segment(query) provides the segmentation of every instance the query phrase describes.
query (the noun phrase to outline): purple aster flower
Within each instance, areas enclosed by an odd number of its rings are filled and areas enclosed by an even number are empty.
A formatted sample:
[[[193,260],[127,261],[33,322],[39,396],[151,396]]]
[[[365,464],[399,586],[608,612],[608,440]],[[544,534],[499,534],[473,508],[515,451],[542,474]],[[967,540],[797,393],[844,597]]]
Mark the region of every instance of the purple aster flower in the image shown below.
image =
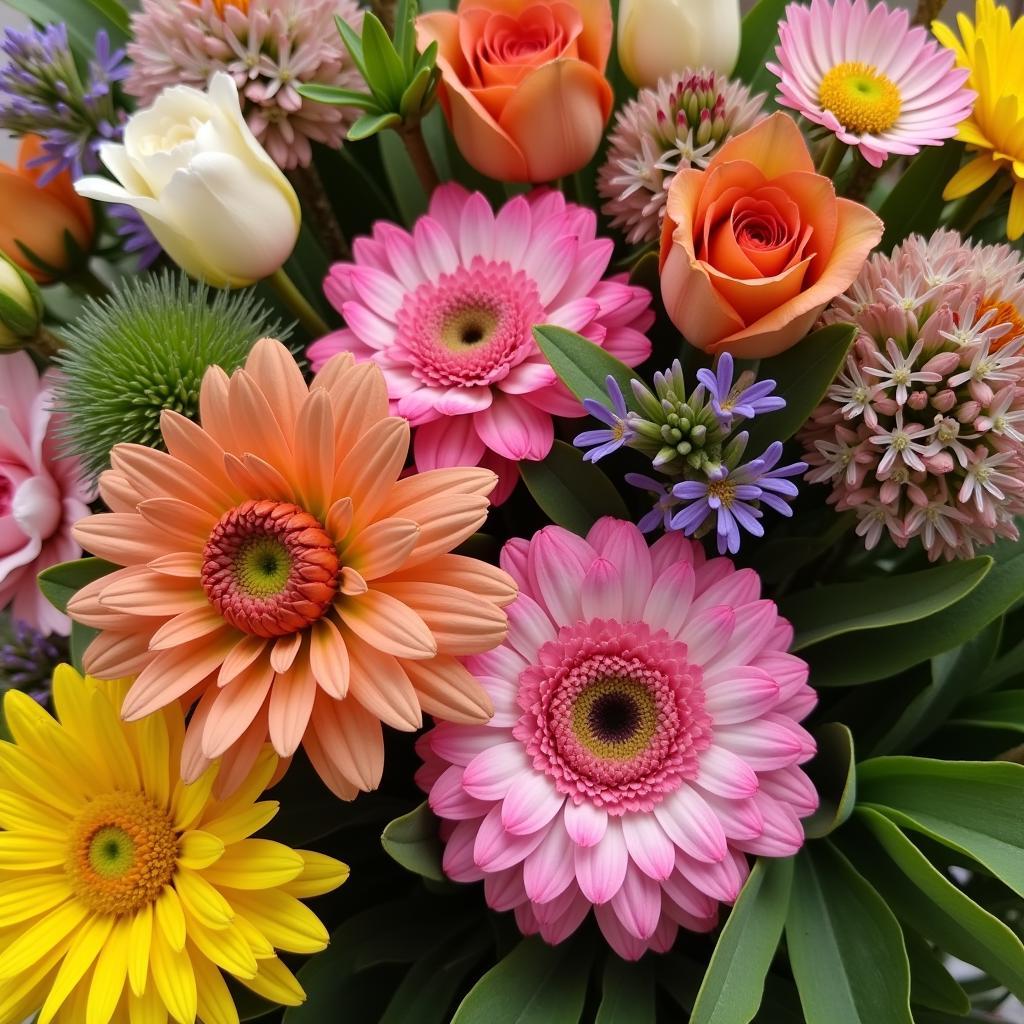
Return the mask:
[[[660,526],[668,532],[671,528],[671,521],[676,508],[681,504],[664,483],[642,474],[630,473],[625,475],[625,481],[635,487],[653,494],[656,500],[651,510],[638,521],[638,528],[645,533],[651,533]]]
[[[759,521],[764,515],[759,505],[764,505],[787,517],[793,513],[788,503],[798,494],[796,485],[788,478],[802,474],[808,468],[804,462],[776,468],[783,451],[783,443],[776,441],[759,458],[730,470],[725,464],[708,472],[706,480],[685,480],[672,487],[673,495],[688,504],[671,518],[670,528],[692,537],[711,520],[715,522],[719,554],[736,554],[739,550],[742,530],[754,536],[763,536],[765,530]]]
[[[15,688],[26,692],[41,703],[46,703],[50,690],[51,675],[56,665],[68,658],[68,647],[66,638],[45,635],[27,623],[13,619],[4,631],[4,638],[0,645],[0,689]]]
[[[115,140],[121,132],[122,110],[113,87],[129,73],[123,50],[112,50],[108,35],[101,29],[96,35],[93,55],[83,76],[71,50],[66,25],[58,24],[26,31],[7,30],[0,47],[8,61],[0,70],[0,128],[16,136],[32,134],[42,137],[42,154],[32,164],[45,169],[40,179],[42,186],[67,169],[77,176],[99,170],[97,151],[102,141]]]
[[[629,414],[622,391],[615,378],[610,375],[606,379],[606,387],[611,403],[611,410],[601,402],[593,399],[585,399],[582,404],[589,414],[607,425],[609,429],[599,429],[582,432],[574,440],[574,445],[581,448],[597,445],[584,454],[584,460],[595,462],[617,450],[634,438],[634,433],[627,421]]]
[[[162,248],[149,229],[138,210],[122,204],[110,205],[108,212],[113,220],[116,233],[122,240],[122,248],[125,253],[137,255],[137,271],[147,270],[163,253]]]
[[[755,375],[748,371],[742,372],[734,384],[734,360],[728,352],[719,356],[715,371],[704,368],[697,371],[697,379],[707,390],[712,408],[722,427],[727,429],[731,427],[735,416],[750,420],[758,414],[779,410],[786,406],[785,399],[772,394],[776,386],[776,381],[769,379],[755,382]]]

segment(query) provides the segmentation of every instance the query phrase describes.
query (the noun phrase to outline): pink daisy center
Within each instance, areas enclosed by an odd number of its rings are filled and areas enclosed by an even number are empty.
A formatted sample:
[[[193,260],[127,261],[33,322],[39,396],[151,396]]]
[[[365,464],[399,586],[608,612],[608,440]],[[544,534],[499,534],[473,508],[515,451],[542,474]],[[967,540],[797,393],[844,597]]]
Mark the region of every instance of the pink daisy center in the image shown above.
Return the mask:
[[[204,548],[201,581],[208,598],[227,622],[244,632],[268,638],[293,634],[321,618],[329,609],[337,593],[339,563],[334,543],[316,518],[292,503],[268,500],[249,500],[222,515]]]
[[[476,256],[471,263],[423,284],[407,296],[396,314],[397,329],[396,344],[403,350],[414,376],[427,386],[485,386],[502,379],[529,354],[532,347],[531,327],[543,319],[543,308],[535,282],[523,271],[514,271],[507,262],[493,262]]]
[[[525,669],[520,678],[519,704],[524,713],[513,730],[533,760],[534,768],[552,777],[557,789],[579,803],[587,801],[617,816],[630,811],[649,811],[685,780],[697,778],[699,754],[711,745],[711,717],[706,713],[701,670],[687,661],[687,646],[661,630],[653,633],[646,624],[596,620],[561,628],[557,638],[540,647],[536,664]]]

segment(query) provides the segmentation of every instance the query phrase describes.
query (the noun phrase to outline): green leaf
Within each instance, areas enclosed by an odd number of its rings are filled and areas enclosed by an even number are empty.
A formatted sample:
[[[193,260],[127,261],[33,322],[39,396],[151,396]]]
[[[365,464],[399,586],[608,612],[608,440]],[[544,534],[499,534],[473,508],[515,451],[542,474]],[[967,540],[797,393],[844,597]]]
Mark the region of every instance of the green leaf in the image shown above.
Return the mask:
[[[366,62],[364,57],[362,40],[353,28],[342,17],[335,15],[335,23],[342,41],[363,78],[369,84]]]
[[[79,672],[84,674],[84,656],[87,649],[94,639],[99,636],[100,630],[72,621],[69,646],[69,654],[73,667]]]
[[[550,948],[537,937],[524,940],[507,956],[485,974],[465,996],[450,1024],[576,1024],[582,1016],[590,967],[590,956],[578,940]]]
[[[387,98],[390,110],[397,111],[401,98],[406,86],[405,68],[380,20],[372,12],[366,11],[363,16],[362,35],[363,58],[367,69],[366,82],[375,93]]]
[[[368,113],[359,117],[348,130],[348,140],[353,142],[362,140],[401,123],[401,116],[397,113],[390,112],[382,114],[374,114]]]
[[[436,74],[435,69],[430,67],[423,67],[413,75],[407,87],[402,94],[399,106],[399,112],[403,119],[419,114],[425,99],[434,81]]]
[[[990,661],[981,677],[977,682],[977,688],[979,692],[996,688],[1003,683],[1024,675],[1024,641],[1021,641],[997,659]]]
[[[809,838],[821,838],[831,833],[848,819],[853,811],[856,800],[856,779],[854,741],[850,729],[839,723],[828,723],[816,730],[817,754],[806,768],[821,798],[818,810],[803,822],[805,835]]]
[[[93,56],[96,32],[102,29],[108,32],[112,46],[117,47],[123,46],[129,38],[127,12],[117,0],[89,0],[85,3],[81,0],[6,0],[8,6],[20,12],[40,25],[63,22],[67,25],[69,40],[77,56],[87,61]]]
[[[888,193],[878,212],[886,227],[878,250],[886,254],[911,234],[917,232],[928,236],[938,223],[944,206],[942,195],[943,188],[959,167],[964,145],[950,141],[939,147],[926,147],[910,164],[896,184]]]
[[[750,85],[766,74],[765,64],[771,57],[778,38],[778,27],[788,0],[760,0],[743,19],[740,54],[732,76]]]
[[[445,877],[442,868],[442,849],[438,833],[438,822],[425,801],[412,811],[390,822],[385,828],[381,837],[381,844],[390,857],[403,867],[414,873],[436,881],[442,881]]]
[[[540,462],[522,461],[519,466],[524,482],[536,502],[553,523],[584,536],[597,520],[606,515],[629,520],[628,510],[615,487],[598,467],[584,460],[581,452],[565,442],[555,441],[550,454]]]
[[[631,380],[638,376],[635,371],[594,343],[574,332],[552,325],[533,327],[533,335],[539,347],[559,377],[579,400],[594,399],[608,405],[609,399],[606,384],[607,377],[611,376],[616,380],[628,402],[632,399]]]
[[[1024,690],[1007,690],[983,695],[969,700],[960,706],[950,724],[961,724],[1020,732],[1024,732]]]
[[[765,979],[781,937],[786,919],[793,873],[793,859],[762,859],[755,863],[731,912],[717,943],[694,1006],[690,1024],[750,1024],[761,1005]]]
[[[473,933],[469,938],[453,948],[444,945],[434,948],[412,966],[396,990],[378,1024],[448,1024],[451,1004],[467,973],[480,956],[481,948],[485,943],[480,933]]]
[[[594,1024],[656,1024],[656,994],[653,970],[650,957],[636,963],[625,962],[610,951],[606,958],[602,979],[601,1000]]]
[[[858,768],[859,803],[876,808],[901,825],[922,833],[977,860],[1018,893],[1024,896],[1024,816],[1020,809],[1024,794],[1024,765],[1005,762],[957,762],[907,757],[883,757],[863,762]]]
[[[993,566],[993,559],[984,556],[970,560],[949,562],[917,572],[818,587],[789,595],[780,602],[780,611],[794,625],[795,637],[791,650],[797,651],[835,636],[856,631],[882,628],[927,619],[960,600],[978,586]]]
[[[909,1006],[910,981],[909,964],[898,922],[877,892],[827,840],[807,844],[797,855],[786,932],[789,954],[807,1024],[913,1024]]]
[[[970,999],[961,987],[949,973],[926,941],[915,932],[904,926],[903,933],[911,969],[911,1002],[936,1010],[961,1015],[968,1013],[971,1007]]]
[[[808,654],[815,686],[853,685],[883,679],[969,641],[1024,596],[1024,542],[990,548],[997,562],[981,583],[960,600],[932,616],[915,622],[874,630],[867,644],[863,636],[856,634],[838,637],[815,646]]]
[[[931,863],[893,822],[877,811],[861,805],[844,836],[854,837],[860,829],[870,830],[870,842],[858,842],[855,855],[859,867],[901,919],[948,953],[986,972],[1006,986],[1019,998],[1024,998],[1024,944],[1007,926],[971,899]]]
[[[842,366],[855,334],[855,327],[847,324],[833,324],[815,331],[798,344],[776,356],[761,361],[758,373],[759,380],[773,379],[777,382],[776,392],[786,399],[786,407],[778,411],[760,415],[743,428],[749,432],[748,452],[760,454],[774,441],[786,441],[800,429],[820,402]]]
[[[381,110],[377,101],[369,94],[339,87],[312,83],[296,86],[297,90],[302,97],[321,103],[331,105],[350,106],[370,112],[380,114]]]
[[[403,69],[407,72],[412,71],[416,55],[416,43],[415,22],[418,11],[416,0],[399,0],[395,15],[394,48],[402,63]]]
[[[60,611],[66,614],[68,603],[75,593],[87,584],[101,577],[117,570],[118,566],[94,557],[87,557],[80,559],[55,565],[41,572],[38,577],[38,586],[45,597]]]

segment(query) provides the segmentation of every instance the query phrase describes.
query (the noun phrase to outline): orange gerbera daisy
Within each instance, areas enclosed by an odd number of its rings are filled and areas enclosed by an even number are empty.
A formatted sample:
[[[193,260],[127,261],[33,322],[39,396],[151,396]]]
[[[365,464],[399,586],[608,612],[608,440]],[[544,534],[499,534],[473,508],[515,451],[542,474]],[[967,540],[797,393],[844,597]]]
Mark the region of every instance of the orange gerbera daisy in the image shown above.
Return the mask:
[[[85,653],[86,671],[103,678],[138,675],[121,708],[125,719],[136,720],[174,701],[196,702],[182,753],[182,776],[195,780],[215,758],[224,757],[219,778],[226,793],[245,778],[267,736],[281,756],[291,756],[301,743],[326,784],[343,799],[377,786],[383,767],[382,722],[404,731],[420,728],[423,711],[451,721],[484,723],[493,713],[488,696],[456,657],[489,650],[502,641],[508,626],[503,607],[515,597],[515,584],[502,570],[450,552],[483,524],[496,475],[481,468],[435,470],[402,479],[410,431],[406,420],[390,416],[384,378],[374,363],[356,364],[348,354],[332,358],[308,388],[290,352],[277,341],[265,338],[231,379],[217,366],[206,371],[200,397],[200,425],[167,410],[160,421],[167,452],[135,445],[117,445],[99,489],[111,512],[82,519],[74,530],[84,548],[123,567],[82,589],[68,607],[75,620],[102,630]]]

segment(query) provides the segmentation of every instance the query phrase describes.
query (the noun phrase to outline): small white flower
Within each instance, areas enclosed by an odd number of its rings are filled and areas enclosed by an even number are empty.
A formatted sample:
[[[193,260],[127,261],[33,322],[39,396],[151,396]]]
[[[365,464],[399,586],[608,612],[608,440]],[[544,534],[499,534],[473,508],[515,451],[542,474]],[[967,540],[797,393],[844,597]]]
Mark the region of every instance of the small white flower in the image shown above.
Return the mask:
[[[1006,496],[1001,487],[1015,484],[1014,478],[998,470],[999,466],[1015,457],[1015,452],[997,452],[990,455],[985,448],[981,446],[975,456],[975,461],[968,467],[964,481],[958,494],[958,500],[964,504],[972,500],[980,513],[990,505],[993,497],[997,501],[1004,501]]]
[[[957,549],[962,541],[954,524],[970,523],[970,518],[961,511],[943,501],[931,502],[924,506],[913,505],[907,516],[905,524],[908,538],[920,534],[925,548],[931,553],[937,546],[937,536],[951,549]]]
[[[861,415],[870,422],[875,418],[870,403],[880,390],[880,385],[867,383],[864,378],[859,365],[854,358],[850,356],[844,370],[830,388],[827,397],[843,406],[841,410],[846,420]]]
[[[887,529],[895,542],[902,547],[906,539],[903,522],[894,512],[891,507],[876,500],[869,500],[857,506],[858,523],[855,532],[864,539],[866,549],[871,550],[879,543],[883,531]]]
[[[940,414],[935,417],[935,433],[933,441],[928,445],[924,453],[926,457],[935,455],[945,449],[950,450],[956,457],[961,466],[966,468],[971,457],[971,451],[962,443],[963,439],[972,440],[978,437],[977,433],[961,435],[962,426],[959,421],[952,417],[944,417]]]
[[[928,454],[928,445],[922,442],[936,432],[936,425],[929,428],[914,423],[903,425],[903,410],[898,410],[895,417],[896,421],[895,427],[890,430],[881,432],[870,437],[871,443],[887,448],[878,468],[879,475],[885,475],[899,458],[907,468],[924,471],[926,468],[920,456]]]
[[[1024,408],[1010,409],[1017,397],[1017,388],[1011,385],[1006,387],[996,394],[988,411],[975,422],[979,430],[992,432],[997,435],[1008,437],[1019,443],[1024,443],[1024,435],[1015,424],[1024,424]]]
[[[923,342],[918,340],[905,357],[893,338],[889,338],[886,344],[888,359],[879,352],[876,357],[881,364],[881,368],[868,366],[864,372],[880,379],[881,389],[896,388],[896,401],[901,406],[906,403],[908,396],[908,385],[915,383],[936,383],[942,380],[940,373],[926,371],[914,371],[914,365],[923,348]]]

